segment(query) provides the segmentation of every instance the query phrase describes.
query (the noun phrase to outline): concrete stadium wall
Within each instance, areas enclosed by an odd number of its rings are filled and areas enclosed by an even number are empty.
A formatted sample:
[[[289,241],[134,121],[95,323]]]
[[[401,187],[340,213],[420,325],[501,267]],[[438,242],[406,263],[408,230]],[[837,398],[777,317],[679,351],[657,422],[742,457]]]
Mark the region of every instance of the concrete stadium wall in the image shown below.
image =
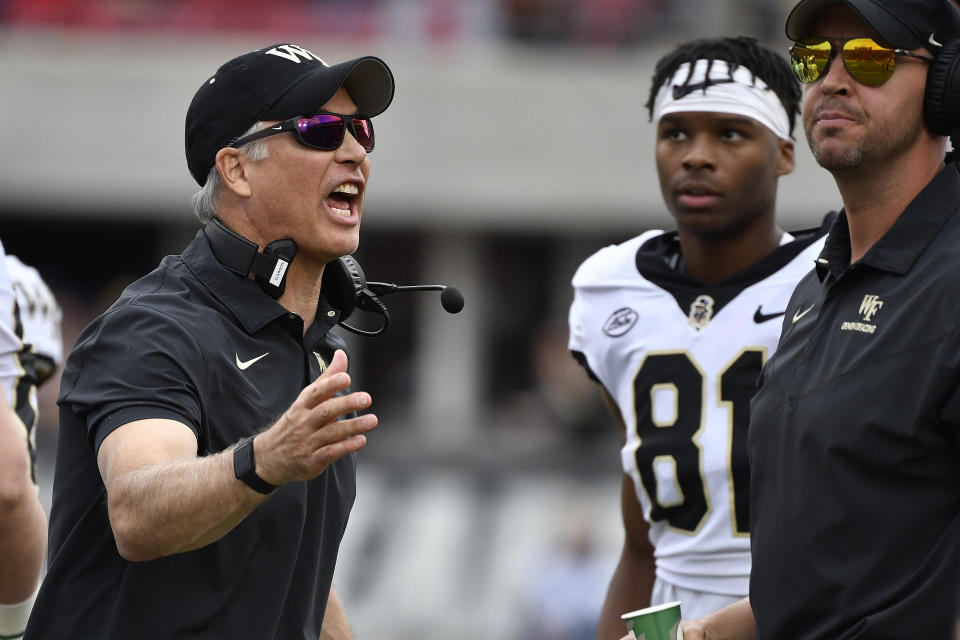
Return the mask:
[[[653,131],[643,107],[654,62],[668,45],[633,52],[524,49],[497,43],[473,43],[446,51],[401,43],[378,43],[363,49],[340,42],[305,42],[300,43],[331,62],[369,53],[385,58],[396,73],[397,91],[393,106],[377,120],[377,143],[367,207],[367,228],[408,227],[470,231],[547,229],[566,234],[603,227],[605,231],[671,224],[662,206],[653,160]],[[30,31],[0,31],[0,208],[120,216],[162,215],[174,222],[189,219],[189,195],[195,190],[183,157],[183,119],[194,90],[223,62],[238,53],[271,44],[270,36],[203,37]],[[788,229],[815,223],[827,210],[840,206],[831,177],[814,164],[800,133],[797,172],[781,181],[780,215]]]

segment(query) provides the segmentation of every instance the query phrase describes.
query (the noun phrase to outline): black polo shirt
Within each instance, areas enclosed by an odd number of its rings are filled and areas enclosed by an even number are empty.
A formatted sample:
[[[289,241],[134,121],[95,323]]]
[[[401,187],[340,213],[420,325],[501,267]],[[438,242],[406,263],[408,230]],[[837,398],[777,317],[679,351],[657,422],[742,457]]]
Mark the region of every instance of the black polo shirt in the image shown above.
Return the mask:
[[[759,637],[767,640],[948,638],[952,636],[960,555],[960,214],[960,169],[951,163],[918,195],[890,229],[857,264],[850,265],[849,233],[844,212],[835,223],[815,270],[800,282],[789,304],[778,349],[763,371],[760,390],[752,401],[748,440],[751,471],[751,521],[753,565],[750,592]]]
[[[303,334],[303,321],[263,293],[255,283],[229,272],[214,257],[202,231],[180,256],[167,256],[156,270],[128,287],[117,302],[82,333],[66,363],[59,400],[61,420],[50,523],[49,568],[25,634],[27,639],[95,638],[99,640],[222,638],[293,639],[318,637],[331,584],[338,548],[355,495],[356,454],[341,458],[311,482],[283,485],[221,540],[196,550],[145,562],[130,562],[119,556],[107,516],[105,489],[96,464],[96,450],[107,434],[119,426],[143,418],[169,418],[189,426],[197,436],[199,456],[220,451],[271,424],[321,372],[342,340],[329,332],[339,317],[321,298],[315,323]]]

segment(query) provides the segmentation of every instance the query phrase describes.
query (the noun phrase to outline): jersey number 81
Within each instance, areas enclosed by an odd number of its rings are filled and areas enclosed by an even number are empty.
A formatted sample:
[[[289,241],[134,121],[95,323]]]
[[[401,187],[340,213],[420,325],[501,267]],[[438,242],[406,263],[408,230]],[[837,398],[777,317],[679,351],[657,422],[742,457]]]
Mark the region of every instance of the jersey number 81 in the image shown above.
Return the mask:
[[[749,534],[749,473],[746,438],[749,419],[749,404],[766,355],[765,348],[746,348],[718,374],[717,402],[719,409],[707,407],[705,377],[700,366],[688,352],[652,353],[647,355],[634,380],[636,427],[639,444],[635,454],[637,470],[651,503],[651,521],[666,520],[672,528],[695,533],[706,519],[710,508],[704,478],[701,448],[698,437],[710,413],[725,414],[731,421],[728,456],[728,477],[730,483],[734,534]],[[672,460],[682,498],[667,505],[660,503],[655,465],[665,459]],[[672,387],[676,402],[672,420],[665,422],[655,416],[655,398],[657,390]]]

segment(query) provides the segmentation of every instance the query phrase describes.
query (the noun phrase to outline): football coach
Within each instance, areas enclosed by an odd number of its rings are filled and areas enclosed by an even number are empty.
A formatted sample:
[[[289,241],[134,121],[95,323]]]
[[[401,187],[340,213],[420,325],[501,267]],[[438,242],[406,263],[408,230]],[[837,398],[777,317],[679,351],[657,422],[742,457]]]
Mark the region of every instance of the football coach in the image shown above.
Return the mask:
[[[48,570],[26,631],[25,639],[96,638],[100,640],[222,638],[290,639],[353,638],[343,609],[331,587],[337,553],[356,491],[356,454],[377,422],[368,393],[351,390],[345,343],[331,331],[340,314],[320,292],[326,263],[356,251],[374,141],[372,118],[386,110],[394,95],[393,75],[382,59],[366,56],[331,66],[300,45],[278,44],[233,58],[202,83],[187,111],[185,137],[188,168],[202,188],[193,201],[203,227],[180,255],[166,257],[154,271],[127,287],[115,304],[83,331],[65,365],[59,399],[60,428],[50,524]]]

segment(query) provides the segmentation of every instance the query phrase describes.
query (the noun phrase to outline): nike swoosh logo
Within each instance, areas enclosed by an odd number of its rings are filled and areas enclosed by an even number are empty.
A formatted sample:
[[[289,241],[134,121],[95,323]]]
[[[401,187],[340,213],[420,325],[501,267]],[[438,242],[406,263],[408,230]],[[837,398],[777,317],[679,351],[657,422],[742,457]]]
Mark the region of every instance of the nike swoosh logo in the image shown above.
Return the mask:
[[[803,317],[813,309],[815,305],[811,305],[810,307],[801,312],[795,312],[792,322],[795,324]]]
[[[932,33],[929,37],[928,42],[932,45],[939,47],[942,47],[942,44],[936,41],[934,37],[936,33]]]
[[[755,323],[763,323],[781,316],[785,315],[786,310],[780,312],[769,314],[764,314],[762,311],[762,305],[759,305],[754,315],[753,319]]]
[[[271,127],[273,130],[282,130],[282,125],[279,125]]]
[[[240,361],[238,354],[235,354],[236,362],[237,367],[241,370],[245,370],[253,364],[265,357],[270,353],[268,352],[261,355],[246,361]]]
[[[718,79],[711,79],[709,78],[701,82],[685,85],[673,85],[672,90],[673,97],[676,101],[698,90],[704,90],[710,86],[736,82],[732,78],[726,79],[722,78]]]

